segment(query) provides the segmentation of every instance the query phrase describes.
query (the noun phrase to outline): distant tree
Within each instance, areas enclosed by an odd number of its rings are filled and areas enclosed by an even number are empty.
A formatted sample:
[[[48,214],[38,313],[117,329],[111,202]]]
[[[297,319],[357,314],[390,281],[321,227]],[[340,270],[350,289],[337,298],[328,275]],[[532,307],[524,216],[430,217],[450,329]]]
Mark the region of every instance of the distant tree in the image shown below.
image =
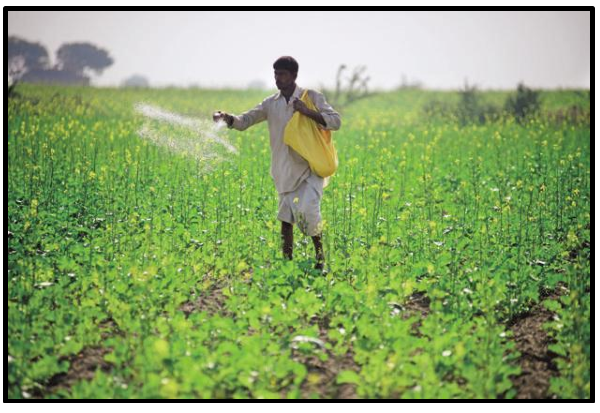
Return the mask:
[[[47,68],[49,64],[49,56],[45,47],[39,43],[35,43],[13,36],[9,36],[7,43],[8,60],[9,68],[10,69],[12,65],[17,66],[17,70],[23,72],[38,68]]]
[[[402,90],[419,90],[423,88],[423,83],[417,80],[414,80],[410,82],[407,79],[406,75],[403,73],[401,76],[401,82],[397,89]]]
[[[437,99],[432,100],[428,101],[424,104],[423,109],[424,113],[428,119],[439,118],[446,120],[452,119],[457,117],[457,111],[455,107],[446,101]]]
[[[24,75],[22,76],[21,81],[25,82],[34,83],[64,84],[69,85],[81,85],[86,86],[90,84],[90,79],[88,76],[77,74],[67,71],[54,68],[47,69],[37,69],[29,71]]]
[[[27,70],[26,61],[23,56],[16,56],[8,60],[8,73],[9,81],[15,81],[21,78],[25,74]]]
[[[122,82],[122,87],[139,88],[146,88],[150,87],[150,83],[147,78],[143,76],[138,74],[134,74],[126,79]]]
[[[368,89],[368,84],[370,77],[365,75],[367,67],[365,66],[358,66],[353,69],[349,77],[343,78],[347,66],[343,64],[338,67],[338,70],[336,76],[336,85],[335,90],[327,90],[326,88],[322,87],[324,93],[331,104],[338,109],[342,109],[353,102],[371,95]]]
[[[45,47],[38,43],[33,43],[15,36],[9,36],[7,40],[7,69],[8,96],[14,95],[16,84],[29,72],[47,68],[49,63],[49,56]]]
[[[517,89],[516,95],[508,98],[505,105],[505,109],[510,113],[514,115],[516,119],[520,122],[537,113],[540,109],[539,92],[526,87],[523,83],[519,83]]]
[[[34,43],[11,35],[7,41],[8,47],[8,58],[7,62],[8,70],[8,87],[9,96],[13,93],[17,81],[40,83],[53,83],[83,85],[90,85],[90,77],[85,73],[86,69],[98,74],[113,63],[113,59],[109,56],[108,52],[89,43],[74,43],[62,45],[57,52],[57,65],[50,66],[49,56],[45,47],[38,43]]]
[[[465,79],[464,89],[459,90],[460,100],[458,104],[456,116],[463,125],[471,123],[477,122],[482,124],[490,120],[498,119],[501,115],[501,110],[494,105],[482,102],[481,97],[481,93],[476,85],[469,85],[468,81]]]
[[[7,90],[9,98],[17,95],[16,90],[16,86],[18,82],[26,71],[25,60],[22,56],[16,56],[8,61],[7,84],[8,88]]]
[[[476,85],[469,85],[467,80],[465,80],[464,88],[459,91],[460,101],[458,108],[458,114],[462,124],[466,124],[479,119],[480,96]]]
[[[59,69],[80,76],[85,76],[85,70],[88,69],[99,75],[114,62],[106,50],[100,48],[90,43],[69,43],[61,46],[58,50],[56,55]]]

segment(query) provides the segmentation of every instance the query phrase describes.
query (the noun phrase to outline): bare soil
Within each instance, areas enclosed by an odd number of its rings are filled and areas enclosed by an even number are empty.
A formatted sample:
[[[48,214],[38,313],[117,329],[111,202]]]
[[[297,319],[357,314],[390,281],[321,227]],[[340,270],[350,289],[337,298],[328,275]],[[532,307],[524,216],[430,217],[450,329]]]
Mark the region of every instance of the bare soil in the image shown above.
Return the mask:
[[[518,360],[522,373],[511,379],[517,394],[516,399],[549,399],[554,397],[549,391],[550,379],[559,375],[553,359],[557,356],[547,348],[552,341],[542,326],[553,319],[555,314],[545,308],[542,301],[526,313],[516,317],[507,324],[513,334],[517,349],[521,355]],[[337,384],[336,380],[339,373],[345,370],[360,371],[360,367],[355,361],[352,347],[344,355],[336,355],[328,350],[319,350],[327,353],[327,360],[321,360],[316,353],[309,355],[293,349],[293,358],[306,366],[309,376],[301,386],[301,394],[304,399],[316,394],[319,398],[342,399],[358,399],[355,384]],[[86,347],[77,354],[68,358],[70,366],[67,372],[55,375],[47,383],[45,388],[33,396],[39,398],[70,388],[78,381],[92,379],[98,369],[107,372],[111,370],[111,364],[105,361],[104,356],[112,350],[98,346]],[[225,307],[226,298],[221,290],[226,286],[217,283],[182,305],[180,309],[188,316],[197,311],[205,311],[212,315],[232,316]],[[413,324],[413,334],[420,335],[419,329],[421,322],[430,312],[430,299],[422,292],[415,292],[402,306],[402,317],[420,316],[420,320]],[[312,321],[319,326],[319,339],[324,342],[328,341],[329,319],[320,317]],[[113,321],[104,321],[99,327],[102,331],[103,340],[116,332]],[[560,287],[555,290],[543,294],[545,300],[557,300],[562,292]]]
[[[554,313],[545,308],[542,301],[528,312],[517,317],[509,322],[509,327],[513,333],[517,349],[521,354],[518,361],[522,371],[520,375],[512,378],[514,388],[517,392],[516,399],[550,399],[554,397],[549,393],[550,379],[559,375],[554,359],[557,355],[550,351],[548,347],[552,340],[543,328],[544,324],[553,320]],[[552,293],[545,299],[555,299],[559,297],[557,293]]]
[[[329,351],[326,351],[328,358],[324,362],[316,355],[307,356],[293,349],[293,359],[305,365],[309,374],[307,375],[313,379],[306,379],[301,386],[301,394],[304,399],[310,398],[311,394],[317,394],[319,398],[342,399],[357,399],[359,398],[356,392],[356,385],[352,384],[337,384],[336,380],[339,373],[345,370],[360,371],[360,366],[355,362],[352,347],[344,355],[336,355]],[[324,342],[328,341],[329,320],[326,318],[316,318],[315,321],[319,326],[319,339]],[[314,380],[315,376],[318,380]]]
[[[205,291],[203,291],[194,298],[181,305],[180,309],[186,316],[186,317],[195,312],[205,311],[212,316],[218,314],[224,316],[232,315],[225,309],[226,296],[221,292],[225,285],[216,283],[212,285]]]
[[[99,346],[90,346],[83,349],[75,355],[63,358],[69,362],[69,368],[67,372],[59,373],[50,378],[43,389],[37,391],[34,395],[35,398],[42,398],[61,390],[68,390],[77,382],[83,380],[92,380],[95,374],[98,369],[107,372],[111,370],[112,365],[104,360],[104,356],[112,351],[112,348]],[[116,325],[113,320],[109,319],[101,322],[98,326],[101,332],[101,338],[104,340],[114,334],[118,333]]]
[[[110,372],[112,365],[104,360],[104,356],[112,349],[94,346],[86,348],[70,359],[70,365],[69,370],[65,373],[60,373],[52,377],[48,383],[46,389],[47,395],[65,389],[70,389],[76,383],[83,380],[92,380],[98,368],[104,372]]]

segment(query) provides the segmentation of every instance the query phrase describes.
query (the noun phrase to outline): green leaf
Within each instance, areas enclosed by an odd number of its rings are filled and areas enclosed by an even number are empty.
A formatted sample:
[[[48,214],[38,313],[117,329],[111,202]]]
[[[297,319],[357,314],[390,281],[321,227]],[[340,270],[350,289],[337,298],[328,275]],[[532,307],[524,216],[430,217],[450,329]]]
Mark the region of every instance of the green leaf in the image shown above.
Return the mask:
[[[336,382],[338,383],[336,384],[344,384],[346,383],[351,384],[355,384],[357,385],[361,383],[361,379],[359,375],[355,372],[350,370],[344,370],[338,374]]]
[[[549,310],[555,312],[559,311],[561,308],[561,306],[559,302],[555,300],[545,300],[543,303],[544,306]]]
[[[548,347],[549,350],[561,356],[566,357],[566,352],[563,346],[558,344],[550,344]]]

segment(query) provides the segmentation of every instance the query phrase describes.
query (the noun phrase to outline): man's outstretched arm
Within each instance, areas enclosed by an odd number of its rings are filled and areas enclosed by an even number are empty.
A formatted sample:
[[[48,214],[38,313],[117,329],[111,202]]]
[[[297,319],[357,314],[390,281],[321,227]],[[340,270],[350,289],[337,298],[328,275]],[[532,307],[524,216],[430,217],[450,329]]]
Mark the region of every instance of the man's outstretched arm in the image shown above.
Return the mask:
[[[216,122],[220,120],[225,121],[229,128],[231,128],[242,131],[257,123],[261,122],[267,119],[266,100],[265,100],[252,109],[238,116],[233,115],[223,112],[216,112],[213,116],[213,120]]]

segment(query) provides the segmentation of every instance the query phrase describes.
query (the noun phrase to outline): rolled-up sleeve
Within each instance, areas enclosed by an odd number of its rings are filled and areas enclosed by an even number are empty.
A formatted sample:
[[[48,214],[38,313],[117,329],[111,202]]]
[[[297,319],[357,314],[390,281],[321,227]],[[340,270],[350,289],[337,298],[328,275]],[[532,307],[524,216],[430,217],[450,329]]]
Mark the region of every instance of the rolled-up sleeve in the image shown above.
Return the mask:
[[[232,128],[241,131],[245,130],[251,126],[263,121],[267,119],[267,98],[265,100],[252,109],[237,116],[233,116],[233,121]]]
[[[330,130],[334,131],[339,129],[341,125],[341,118],[338,112],[334,110],[332,106],[327,102],[324,95],[316,91],[312,91],[313,96],[312,99],[315,106],[325,121],[326,125],[324,126],[317,124],[321,129]]]

